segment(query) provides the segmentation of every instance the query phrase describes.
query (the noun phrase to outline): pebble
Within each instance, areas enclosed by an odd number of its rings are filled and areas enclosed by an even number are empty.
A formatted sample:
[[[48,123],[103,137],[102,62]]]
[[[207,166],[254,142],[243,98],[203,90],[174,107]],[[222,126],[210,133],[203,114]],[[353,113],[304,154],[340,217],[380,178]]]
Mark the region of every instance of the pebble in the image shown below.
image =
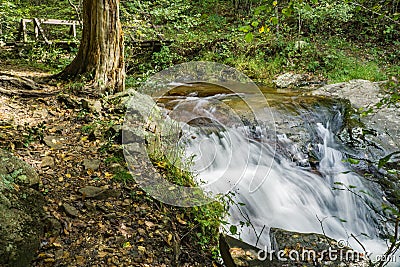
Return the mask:
[[[69,204],[68,203],[64,203],[63,206],[64,209],[67,214],[73,217],[77,217],[79,216],[79,212],[76,208]]]

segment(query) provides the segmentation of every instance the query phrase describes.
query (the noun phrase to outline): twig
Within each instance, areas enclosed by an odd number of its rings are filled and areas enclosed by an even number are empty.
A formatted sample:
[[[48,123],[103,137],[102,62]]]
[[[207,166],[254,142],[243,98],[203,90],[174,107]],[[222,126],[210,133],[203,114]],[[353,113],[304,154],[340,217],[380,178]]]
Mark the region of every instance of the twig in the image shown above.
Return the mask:
[[[353,233],[351,233],[351,237],[359,244],[365,253],[367,253],[367,251],[363,244],[361,243]]]
[[[68,0],[68,1],[70,5],[70,6],[74,8],[77,15],[77,18],[82,29],[83,27],[83,26],[81,22],[82,21],[81,17],[80,13],[81,15],[81,11],[79,7],[72,2],[72,0]]]
[[[396,244],[396,241],[398,241],[398,229],[400,220],[399,216],[398,218],[397,216],[395,226],[394,239],[391,243],[391,245],[387,251],[385,253],[383,259],[388,259],[391,254],[398,250],[400,246],[400,242]],[[382,261],[379,263],[379,267],[385,266],[387,263],[387,261],[380,260]]]
[[[258,243],[262,233],[264,230],[266,226],[267,225],[264,225],[259,235],[258,234],[258,237],[256,233],[257,238],[255,246],[257,246]]]
[[[321,229],[323,234],[326,239],[327,242],[328,238],[324,230],[323,223],[324,220],[328,218],[329,217],[324,217],[321,221],[321,218],[320,220],[317,214],[316,217],[319,222],[321,226]]]
[[[352,2],[350,3],[357,6],[358,6],[376,15],[381,16],[394,23],[398,25],[400,25],[400,23],[398,21],[394,20],[388,16],[375,11],[368,8],[358,3]]]

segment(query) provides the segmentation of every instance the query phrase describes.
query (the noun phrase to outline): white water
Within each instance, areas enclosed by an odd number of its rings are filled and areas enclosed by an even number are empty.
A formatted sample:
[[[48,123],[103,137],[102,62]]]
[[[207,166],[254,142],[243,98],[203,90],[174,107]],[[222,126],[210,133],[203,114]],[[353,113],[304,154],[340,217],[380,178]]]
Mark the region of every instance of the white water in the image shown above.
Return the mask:
[[[283,157],[276,157],[272,148],[264,143],[250,140],[247,136],[245,128],[229,128],[218,133],[205,134],[197,132],[191,128],[190,137],[186,139],[187,155],[195,155],[193,170],[198,173],[199,181],[202,181],[204,190],[219,193],[235,192],[235,201],[245,203],[240,208],[234,207],[230,210],[229,223],[239,225],[240,221],[245,221],[248,216],[258,235],[265,226],[257,245],[261,248],[270,247],[269,240],[269,227],[283,228],[290,231],[320,233],[324,231],[326,235],[337,240],[347,240],[352,248],[361,252],[362,248],[351,235],[357,236],[368,252],[373,252],[375,256],[383,254],[387,249],[386,243],[378,238],[381,218],[366,204],[365,199],[379,208],[382,201],[380,195],[365,184],[365,179],[352,172],[348,172],[349,168],[342,160],[342,153],[334,148],[335,144],[334,135],[329,129],[329,125],[315,124],[318,135],[322,141],[318,146],[320,161],[318,173],[303,169]],[[241,232],[241,238],[248,243],[255,245],[257,238],[252,227],[244,227]],[[362,194],[357,195],[347,190],[333,190],[332,187],[344,187],[334,184],[339,182],[352,187],[357,194],[361,190],[371,193],[372,197]]]

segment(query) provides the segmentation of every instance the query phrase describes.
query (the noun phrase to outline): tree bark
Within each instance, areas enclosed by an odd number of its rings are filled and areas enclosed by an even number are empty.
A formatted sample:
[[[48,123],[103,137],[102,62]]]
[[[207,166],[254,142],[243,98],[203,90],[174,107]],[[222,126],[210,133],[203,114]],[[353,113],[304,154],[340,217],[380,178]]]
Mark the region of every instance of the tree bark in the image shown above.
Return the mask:
[[[123,37],[122,30],[119,18],[119,0],[83,0],[83,28],[82,37],[78,53],[76,57],[59,75],[60,78],[69,79],[84,75],[90,80],[90,87],[94,88],[101,93],[107,92],[111,94],[118,92],[123,91],[125,87],[125,76],[124,53]]]

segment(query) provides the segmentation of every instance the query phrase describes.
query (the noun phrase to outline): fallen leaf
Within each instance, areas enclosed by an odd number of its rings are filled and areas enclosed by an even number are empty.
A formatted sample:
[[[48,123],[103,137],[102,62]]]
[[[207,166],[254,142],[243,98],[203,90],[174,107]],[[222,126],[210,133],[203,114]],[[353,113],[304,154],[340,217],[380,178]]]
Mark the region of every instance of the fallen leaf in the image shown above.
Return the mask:
[[[171,241],[173,237],[171,233],[169,233],[167,238],[167,242],[169,246],[173,245],[171,243]]]
[[[179,215],[176,215],[176,218],[179,223],[183,225],[186,225],[188,223],[182,219],[181,219]]]
[[[108,253],[103,251],[102,251],[98,253],[98,257],[103,258],[107,255],[108,255]]]
[[[150,228],[154,227],[155,225],[155,224],[149,221],[145,221],[145,225]]]

